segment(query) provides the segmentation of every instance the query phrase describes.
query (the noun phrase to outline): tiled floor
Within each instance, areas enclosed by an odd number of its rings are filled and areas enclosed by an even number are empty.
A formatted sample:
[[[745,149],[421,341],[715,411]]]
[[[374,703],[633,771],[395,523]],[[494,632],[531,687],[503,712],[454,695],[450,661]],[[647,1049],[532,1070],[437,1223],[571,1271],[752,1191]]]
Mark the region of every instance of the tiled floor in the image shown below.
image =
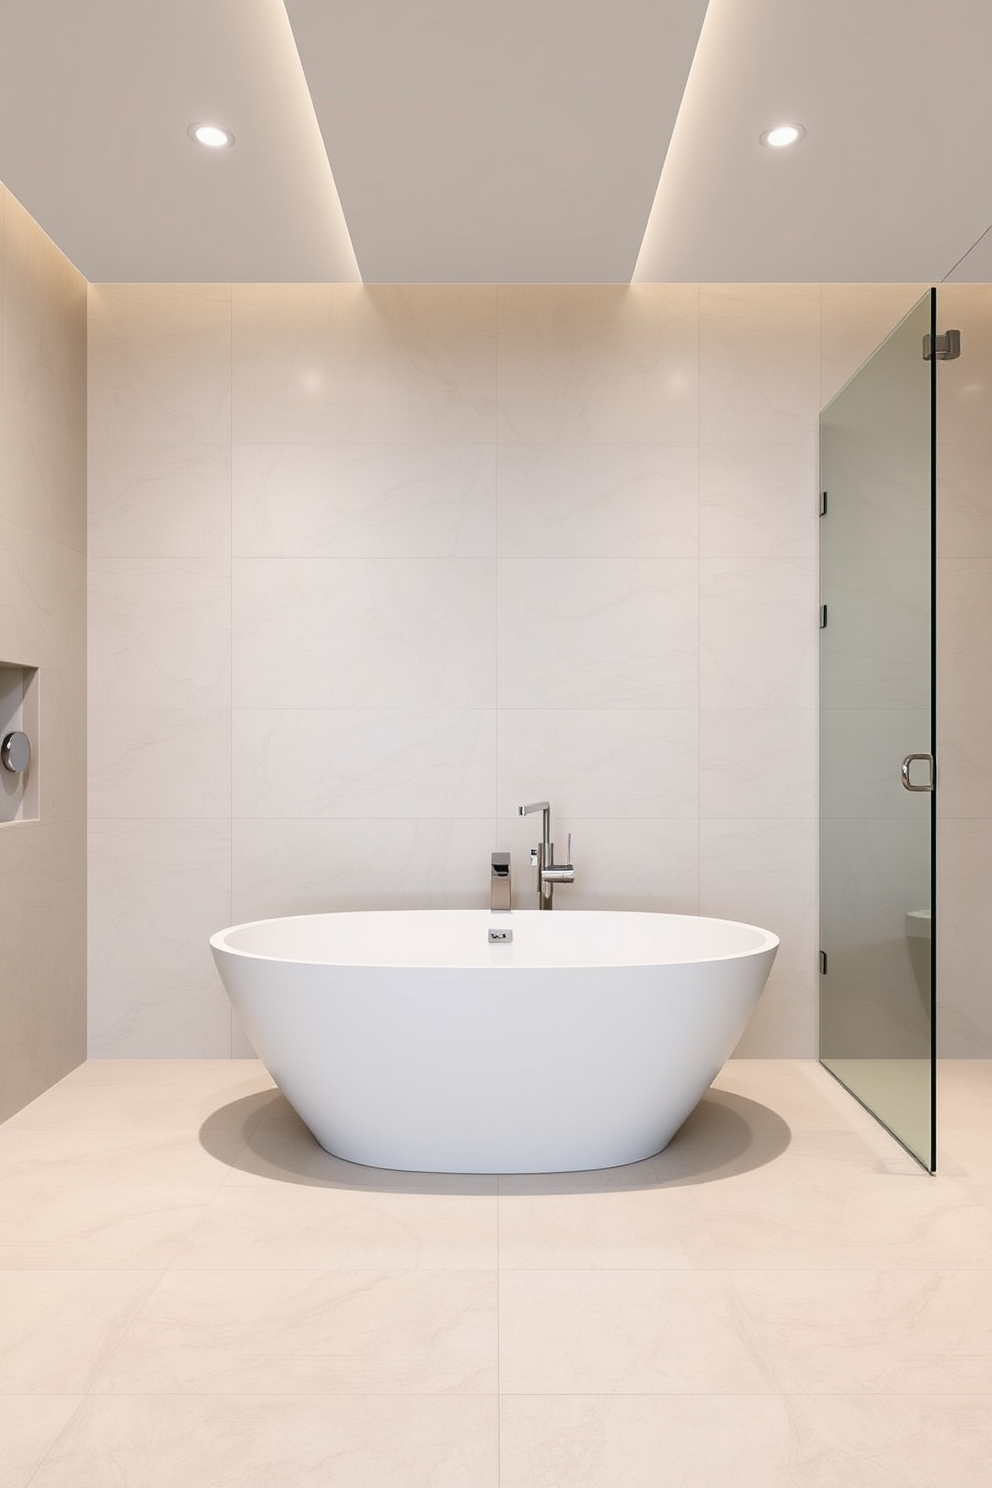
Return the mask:
[[[815,1063],[734,1061],[664,1155],[633,1167],[579,1175],[504,1178],[407,1175],[354,1167],[323,1154],[253,1062],[89,1063],[0,1129],[0,1488],[519,1488],[987,1488],[992,1450],[992,1065],[959,1061],[942,1067],[942,1172],[927,1177]]]

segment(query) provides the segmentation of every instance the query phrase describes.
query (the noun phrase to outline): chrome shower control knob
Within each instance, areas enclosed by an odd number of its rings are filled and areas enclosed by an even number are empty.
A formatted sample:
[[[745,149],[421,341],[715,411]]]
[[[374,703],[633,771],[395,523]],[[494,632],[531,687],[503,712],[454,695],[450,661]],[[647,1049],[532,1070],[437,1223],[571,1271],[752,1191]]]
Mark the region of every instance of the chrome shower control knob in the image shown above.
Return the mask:
[[[0,763],[7,772],[19,774],[26,770],[30,761],[31,747],[27,735],[20,731],[13,731],[4,736],[0,745]]]

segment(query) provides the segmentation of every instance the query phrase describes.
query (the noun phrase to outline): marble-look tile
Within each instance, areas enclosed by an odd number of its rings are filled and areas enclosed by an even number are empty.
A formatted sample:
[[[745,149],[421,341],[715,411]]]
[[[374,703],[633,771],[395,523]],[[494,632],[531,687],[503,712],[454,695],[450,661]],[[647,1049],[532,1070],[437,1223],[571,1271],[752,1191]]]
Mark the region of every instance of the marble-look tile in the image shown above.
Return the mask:
[[[992,781],[987,766],[985,743],[992,729],[992,702],[978,694],[969,706],[957,708],[942,708],[938,719],[940,740],[938,814],[940,818],[992,818]]]
[[[101,1188],[203,1190],[209,1197],[233,1171],[204,1149],[194,1130],[183,1130],[177,1121],[175,1130],[129,1126],[123,1129],[83,1130],[75,1127],[41,1128],[20,1125],[0,1127],[0,1183],[6,1188],[37,1189],[51,1200],[81,1188]],[[236,1162],[245,1144],[238,1133],[229,1133],[226,1148],[229,1163]],[[103,1086],[104,1099],[110,1096],[112,1087]],[[130,1079],[135,1079],[134,1065],[129,1063]],[[120,1071],[123,1062],[115,1061],[112,1068]]]
[[[933,1271],[878,1272],[861,1270],[841,1273],[797,1271],[734,1272],[734,1277],[767,1370],[783,1393],[807,1395],[845,1393],[958,1395],[986,1391],[992,1369],[992,1275],[975,1272]]]
[[[942,1057],[992,1058],[992,1013],[989,1006],[986,942],[989,855],[992,850],[992,819],[942,819],[938,826],[938,991],[940,1002],[938,1033]]]
[[[486,1394],[496,1390],[496,1272],[254,1271],[171,1271],[162,1280],[93,1386],[95,1394],[439,1394]]]
[[[88,451],[88,527],[90,556],[102,558],[224,558],[231,552],[231,454],[229,444],[191,443],[103,443],[92,441]]]
[[[494,705],[495,562],[478,559],[238,559],[234,565],[234,707],[485,708]]]
[[[233,289],[233,434],[236,443],[486,442],[494,439],[496,378],[495,323],[496,293],[493,286],[235,285]]]
[[[3,660],[38,667],[54,666],[78,673],[85,669],[86,643],[86,559],[82,553],[0,518],[0,633],[3,637]]]
[[[775,1057],[781,1059],[812,1058],[818,1049],[818,1003],[819,993],[818,972],[815,967],[789,968],[783,960],[782,966],[774,965],[758,1003],[734,1052],[734,1058]]]
[[[488,904],[491,853],[496,846],[493,819],[364,819],[234,820],[232,923],[279,915],[376,908],[482,908]]]
[[[556,853],[565,850],[569,831],[572,835],[572,857],[575,868],[575,883],[556,888],[554,901],[556,910],[616,910],[699,914],[699,837],[695,818],[575,818],[558,812],[551,820]],[[514,908],[536,907],[536,870],[530,865],[529,852],[540,839],[540,816],[521,817],[515,815],[498,819],[495,834],[498,848],[512,852],[512,894]]]
[[[201,1186],[170,1189],[162,1185],[132,1187],[121,1184],[78,1186],[53,1190],[33,1182],[6,1185],[5,1202],[0,1218],[0,1271],[150,1271],[158,1274],[173,1261],[177,1248],[203,1213],[211,1194]],[[217,1187],[223,1179],[224,1169],[218,1168]]]
[[[234,447],[233,551],[241,557],[397,557],[401,558],[486,557],[494,553],[496,514],[496,448],[494,444],[243,444]]]
[[[699,715],[699,806],[702,817],[805,818],[816,816],[817,713],[785,708],[763,709],[705,709]]]
[[[497,1400],[483,1396],[352,1397],[274,1395],[263,1389],[249,1397],[160,1395],[88,1398],[33,1480],[33,1488],[108,1488],[108,1464],[112,1464],[116,1483],[141,1484],[143,1488],[216,1488],[225,1481],[247,1488],[425,1488],[497,1488]]]
[[[817,923],[817,832],[815,820],[731,820],[714,818],[700,821],[700,913],[762,926],[780,936],[775,969],[806,969],[814,964]]]
[[[504,442],[499,449],[498,552],[505,557],[591,558],[606,557],[695,558],[698,547],[697,474],[698,454],[695,444],[611,444],[607,445],[519,444]]]
[[[512,441],[572,444],[657,442],[662,443],[694,442],[698,435],[698,295],[695,285],[569,286],[509,286],[500,286],[498,293],[499,410],[501,438]]]
[[[699,425],[702,444],[790,444],[803,446],[811,455],[815,448],[816,417],[820,406],[820,291],[818,285],[707,284],[699,289]]]
[[[797,1452],[786,1402],[776,1394],[609,1395],[586,1393],[580,1395],[505,1395],[501,1401],[500,1424],[501,1488],[646,1488],[674,1484],[692,1488],[793,1488],[810,1480],[797,1476]]]
[[[663,1186],[658,1165],[645,1165],[644,1187],[608,1189],[608,1171],[599,1191],[582,1192],[574,1174],[566,1175],[571,1191],[555,1191],[554,1178],[535,1180],[532,1191],[501,1193],[499,1201],[500,1263],[503,1272],[517,1270],[562,1271],[631,1271],[692,1270],[696,1265],[694,1250],[699,1221],[690,1187],[670,1188]],[[512,1188],[527,1189],[518,1177],[508,1181]]]
[[[92,708],[213,708],[230,706],[231,594],[230,563],[219,559],[93,558],[89,563],[90,702]]]
[[[696,705],[698,681],[698,605],[695,561],[687,559],[501,559],[498,574],[498,630],[499,702],[500,708],[688,708]]]
[[[5,331],[6,395],[29,422],[78,444],[85,439],[87,398],[87,282],[15,198],[7,194],[5,216]]]
[[[820,286],[821,317],[820,406],[827,405],[920,299],[928,287],[922,284],[873,284],[825,283]]]
[[[811,708],[815,706],[818,624],[815,560],[809,559],[723,559],[701,559],[699,603],[699,701],[702,708]]]
[[[38,678],[41,728],[35,743],[35,761],[42,768],[40,779],[41,817],[45,824],[85,820],[87,806],[87,785],[86,772],[87,680],[84,668],[69,670],[57,667],[46,667]]]
[[[580,818],[695,817],[697,808],[697,715],[690,709],[533,709],[503,709],[498,718],[498,804],[500,816],[511,816],[522,802],[550,797],[557,815]]]
[[[4,1444],[4,1459],[0,1467],[0,1488],[27,1488],[36,1470],[76,1412],[84,1397],[80,1395],[52,1395],[35,1396],[19,1395],[0,1395],[0,1436]]]
[[[10,1394],[55,1395],[87,1391],[129,1328],[159,1278],[146,1271],[48,1270],[0,1271],[0,1355],[5,1391]]]
[[[146,820],[91,821],[89,826],[89,965],[95,969],[152,968],[179,976],[209,962],[208,937],[230,922],[231,843],[228,820]]]
[[[495,1186],[491,1195],[395,1192],[343,1188],[319,1183],[281,1185],[274,1203],[271,1179],[247,1181],[249,1175],[242,1168],[239,1182],[231,1182],[210,1204],[173,1259],[175,1269],[191,1271],[340,1270],[428,1271],[437,1272],[493,1270],[497,1263],[497,1222]]]
[[[992,558],[992,501],[990,497],[990,453],[992,449],[992,430],[987,438],[971,443],[954,443],[941,435],[939,445],[937,520],[937,550],[939,558]]]
[[[520,1271],[503,1271],[500,1280],[500,1379],[507,1394],[767,1394],[773,1389],[768,1364],[759,1359],[743,1304],[729,1276],[691,1271]]]
[[[239,709],[234,713],[233,810],[235,817],[479,817],[493,814],[496,747],[496,714],[491,710],[423,709]]]
[[[809,1272],[835,1273],[838,1294],[850,1276],[887,1271],[913,1278],[939,1255],[945,1267],[987,1272],[992,1234],[992,1218],[963,1185],[947,1178],[937,1186],[919,1167],[903,1173],[854,1173],[837,1170],[828,1176],[808,1168],[805,1176],[792,1169],[788,1185],[779,1182],[773,1168],[762,1168],[724,1184],[701,1185],[693,1191],[700,1218],[697,1242],[697,1266],[767,1270],[770,1276],[800,1273],[811,1286]],[[810,1295],[823,1298],[823,1286]],[[781,1388],[791,1389],[783,1376]]]
[[[960,1488],[980,1488],[988,1472],[988,1424],[992,1407],[992,1395],[972,1395],[843,1393],[790,1396],[786,1403],[797,1449],[797,1466],[792,1481],[813,1488],[846,1488],[854,1482],[861,1488],[889,1488],[895,1480],[907,1488],[926,1488],[949,1480]]]
[[[811,558],[817,555],[819,510],[816,463],[807,445],[727,443],[703,445],[699,451],[699,551],[701,557]]]
[[[231,287],[223,285],[134,285],[91,285],[89,289],[89,439],[97,445],[146,444],[219,444],[231,439]]]
[[[152,1054],[160,1058],[201,1058],[228,1059],[232,1052],[233,1013],[204,939],[190,931],[188,941],[177,949],[176,956],[187,956],[190,964],[179,971],[139,965],[90,967],[88,977],[88,1051],[90,1059],[130,1059]],[[217,931],[230,921],[229,912],[212,927]]]
[[[112,1061],[90,1060],[9,1120],[3,1129],[10,1132],[41,1131],[118,1132],[133,1128],[151,1135],[158,1132],[195,1132],[204,1124],[223,1133],[254,1128],[277,1099],[273,1082],[258,1060],[186,1060],[138,1058]]]
[[[992,439],[992,417],[989,410],[989,397],[992,390],[992,333],[988,324],[992,306],[992,286],[983,285],[941,285],[938,290],[938,316],[941,327],[958,327],[962,334],[962,354],[959,360],[940,363],[938,425],[941,444],[979,444],[988,449]]]
[[[976,699],[988,700],[992,690],[992,558],[946,558],[938,562],[939,614],[937,687],[939,708],[966,708],[974,705]]]
[[[0,404],[0,488],[3,492],[4,518],[80,553],[87,551],[87,457],[84,437],[70,438],[55,419],[28,421],[15,402]]]
[[[86,866],[85,825],[82,821],[20,823],[0,829],[0,944],[3,948],[3,996],[0,1000],[0,1069],[4,1116],[10,1116],[85,1058],[86,998],[85,959],[86,929]]]
[[[88,803],[91,820],[122,818],[221,818],[231,808],[231,713],[219,708],[169,708],[109,707],[90,710],[88,743],[89,779]]]

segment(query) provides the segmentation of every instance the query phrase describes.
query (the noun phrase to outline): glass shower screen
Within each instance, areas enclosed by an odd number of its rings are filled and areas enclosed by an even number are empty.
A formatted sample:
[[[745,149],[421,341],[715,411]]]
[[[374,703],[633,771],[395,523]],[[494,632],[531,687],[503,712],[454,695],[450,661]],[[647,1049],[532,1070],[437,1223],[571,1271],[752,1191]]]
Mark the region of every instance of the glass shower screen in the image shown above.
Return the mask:
[[[821,903],[820,1053],[822,1062],[928,1170],[935,1166],[934,847],[934,647],[935,361],[924,359],[924,336],[935,336],[936,291],[929,291],[826,408],[821,417]]]

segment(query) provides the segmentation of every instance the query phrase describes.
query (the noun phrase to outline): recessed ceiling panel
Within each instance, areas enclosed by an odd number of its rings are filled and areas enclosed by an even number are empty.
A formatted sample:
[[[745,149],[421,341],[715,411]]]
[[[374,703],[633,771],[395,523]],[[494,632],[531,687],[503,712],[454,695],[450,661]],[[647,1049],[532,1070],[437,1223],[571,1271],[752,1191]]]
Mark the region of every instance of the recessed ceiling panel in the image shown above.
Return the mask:
[[[432,0],[410,5],[384,0],[331,4],[324,0],[287,0],[287,8],[359,263],[366,282],[627,282],[632,274],[705,12],[702,0]]]
[[[980,0],[799,0],[712,0],[635,275],[645,281],[769,281],[938,282],[992,222],[992,181],[987,164],[992,122],[992,91],[988,79],[992,45],[992,4]],[[761,148],[759,133],[782,121],[803,123],[807,132],[801,143],[786,151]]]
[[[356,280],[359,275],[282,0],[3,0],[0,4],[0,178],[90,281],[134,282]],[[205,120],[233,130],[237,143],[229,150],[207,151],[187,138],[187,126]]]

